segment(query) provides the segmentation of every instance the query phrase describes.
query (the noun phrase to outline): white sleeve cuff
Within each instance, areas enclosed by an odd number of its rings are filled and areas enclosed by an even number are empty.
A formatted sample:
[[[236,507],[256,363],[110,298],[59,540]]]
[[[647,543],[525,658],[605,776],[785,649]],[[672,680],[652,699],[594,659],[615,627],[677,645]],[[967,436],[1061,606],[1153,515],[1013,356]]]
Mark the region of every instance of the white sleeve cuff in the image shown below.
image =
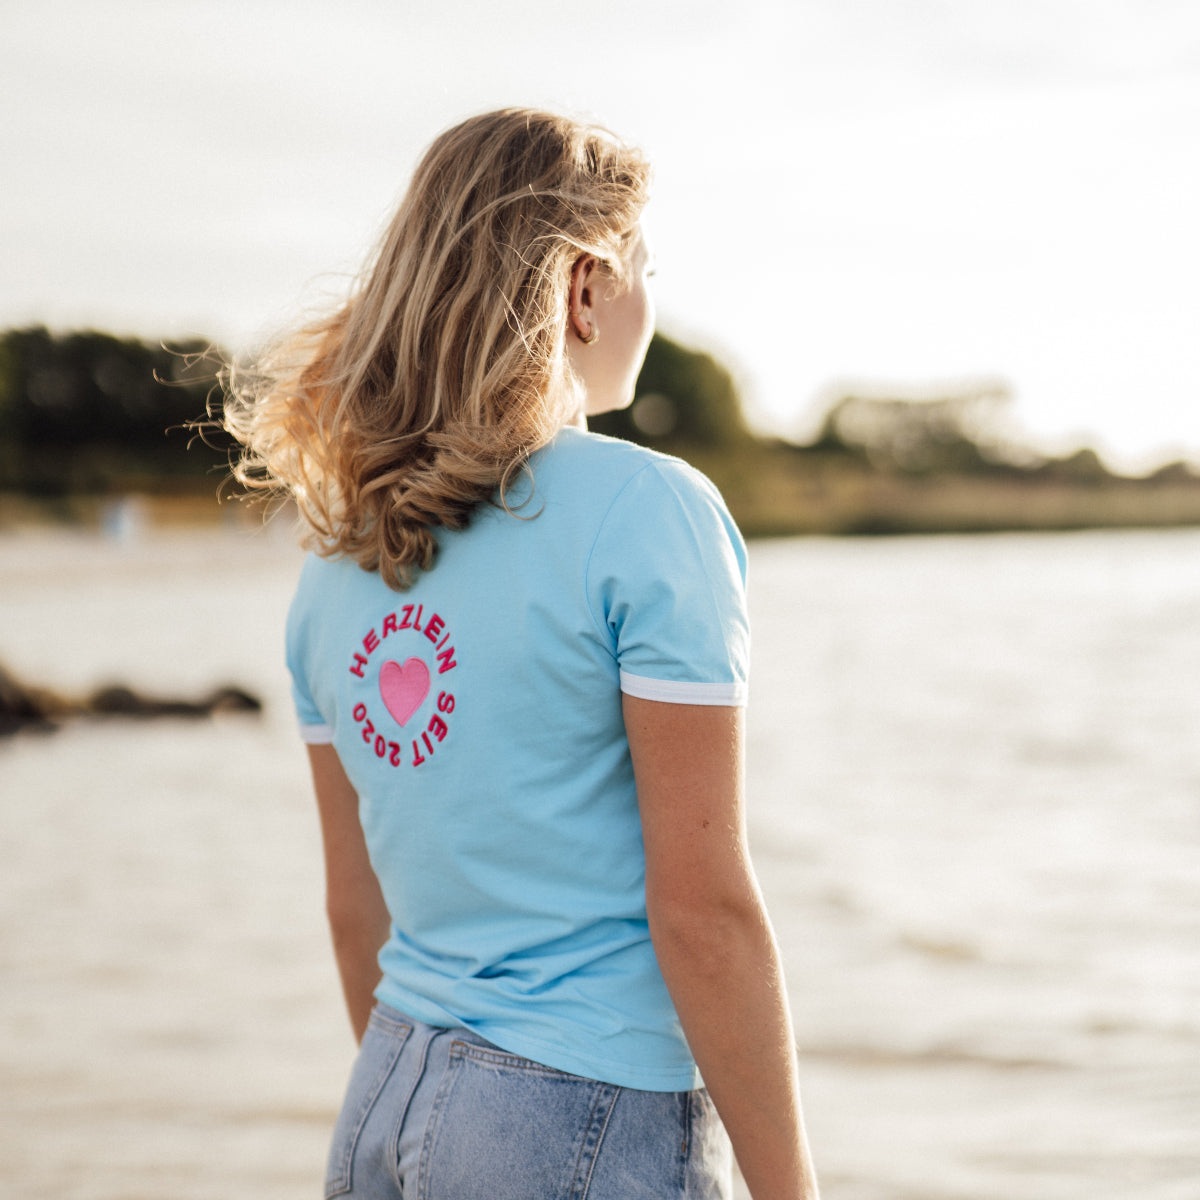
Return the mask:
[[[619,677],[621,692],[642,699],[671,703],[719,706],[745,706],[748,698],[748,685],[740,682],[716,683],[660,680],[631,674],[621,669]]]
[[[312,725],[308,724],[300,724],[299,729],[301,740],[306,744],[314,745],[333,743],[333,730],[329,725],[323,724]]]

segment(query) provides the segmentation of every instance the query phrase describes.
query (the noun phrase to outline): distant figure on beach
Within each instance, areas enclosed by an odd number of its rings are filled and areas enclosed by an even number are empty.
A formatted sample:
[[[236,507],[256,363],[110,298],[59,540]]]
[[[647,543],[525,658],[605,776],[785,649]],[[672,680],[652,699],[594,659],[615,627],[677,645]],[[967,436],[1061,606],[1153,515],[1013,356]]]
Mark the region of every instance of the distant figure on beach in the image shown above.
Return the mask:
[[[652,257],[641,227],[650,171],[643,155],[604,130],[543,112],[511,109],[471,118],[434,140],[350,300],[229,376],[224,422],[245,447],[238,478],[291,495],[305,519],[310,549],[288,618],[287,651],[301,735],[308,748],[323,834],[328,915],[350,1020],[360,1047],[331,1147],[325,1196],[508,1198],[729,1197],[731,1143],[754,1200],[811,1200],[818,1194],[801,1118],[794,1041],[777,950],[747,852],[741,781],[749,641],[743,542],[714,486],[683,462],[586,431],[586,417],[629,405],[653,328]]]

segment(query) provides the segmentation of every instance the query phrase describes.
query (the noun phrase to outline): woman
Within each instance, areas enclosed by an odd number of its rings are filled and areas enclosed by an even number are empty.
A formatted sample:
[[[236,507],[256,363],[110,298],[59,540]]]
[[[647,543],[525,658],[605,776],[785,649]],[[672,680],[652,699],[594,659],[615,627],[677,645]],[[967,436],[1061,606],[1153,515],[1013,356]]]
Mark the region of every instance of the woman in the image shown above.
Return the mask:
[[[634,1197],[728,1196],[728,1133],[754,1200],[816,1196],[799,1110],[793,1041],[776,949],[746,852],[742,794],[742,722],[748,649],[742,541],[712,485],[681,462],[586,432],[584,417],[628,404],[652,333],[651,257],[639,224],[650,176],[644,157],[603,131],[544,113],[511,109],[468,120],[433,142],[356,293],[332,318],[286,342],[247,380],[235,378],[225,420],[247,449],[238,474],[257,486],[285,486],[307,522],[313,543],[288,620],[288,659],[322,821],[329,920],[351,1023],[361,1045],[330,1155],[327,1196],[630,1200]]]

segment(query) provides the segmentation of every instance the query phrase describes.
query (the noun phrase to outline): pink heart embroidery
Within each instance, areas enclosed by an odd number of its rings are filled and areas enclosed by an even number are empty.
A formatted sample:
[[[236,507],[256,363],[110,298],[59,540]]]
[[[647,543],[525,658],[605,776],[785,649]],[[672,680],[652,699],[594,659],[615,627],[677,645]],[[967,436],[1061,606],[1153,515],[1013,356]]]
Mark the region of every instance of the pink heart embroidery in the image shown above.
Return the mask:
[[[420,706],[428,694],[430,687],[430,673],[426,663],[419,658],[410,657],[402,665],[393,660],[384,661],[380,672],[379,683],[380,695],[389,713],[399,725],[404,726]]]

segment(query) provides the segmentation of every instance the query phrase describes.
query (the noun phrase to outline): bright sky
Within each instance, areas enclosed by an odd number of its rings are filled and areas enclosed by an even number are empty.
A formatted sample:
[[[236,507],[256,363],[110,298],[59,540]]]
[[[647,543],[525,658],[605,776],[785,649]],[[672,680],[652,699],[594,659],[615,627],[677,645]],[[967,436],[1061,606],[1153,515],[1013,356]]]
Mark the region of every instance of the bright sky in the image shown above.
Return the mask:
[[[551,107],[598,119],[651,152],[658,177],[649,224],[656,246],[660,328],[715,353],[736,372],[758,427],[800,437],[839,381],[919,391],[983,377],[1008,380],[1025,430],[1051,450],[1093,443],[1116,465],[1132,469],[1200,450],[1200,10],[1195,0],[615,0],[573,5],[560,0],[341,0],[335,4],[286,0],[5,0],[0,6],[0,170],[0,325],[90,326],[171,339],[197,333],[241,348],[290,318],[353,271],[397,200],[420,149],[442,128],[476,111],[516,103]]]

